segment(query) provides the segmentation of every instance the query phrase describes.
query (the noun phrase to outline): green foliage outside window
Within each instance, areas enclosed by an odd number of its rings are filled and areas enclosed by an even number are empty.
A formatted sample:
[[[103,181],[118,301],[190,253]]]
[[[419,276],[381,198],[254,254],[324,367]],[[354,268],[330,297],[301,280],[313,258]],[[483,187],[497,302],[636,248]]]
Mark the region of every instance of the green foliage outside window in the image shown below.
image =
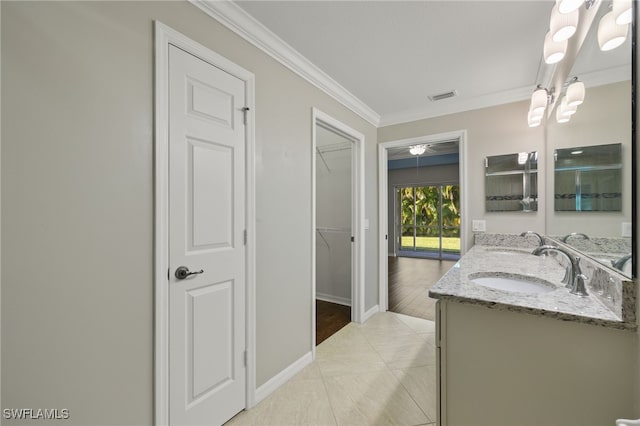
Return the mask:
[[[443,185],[441,186],[405,187],[400,189],[402,237],[401,247],[412,249],[414,244],[413,238],[415,226],[416,244],[416,249],[438,249],[439,245],[438,237],[440,232],[439,217],[439,193],[440,187],[442,192],[442,223],[443,251],[460,251],[460,198],[458,185]]]

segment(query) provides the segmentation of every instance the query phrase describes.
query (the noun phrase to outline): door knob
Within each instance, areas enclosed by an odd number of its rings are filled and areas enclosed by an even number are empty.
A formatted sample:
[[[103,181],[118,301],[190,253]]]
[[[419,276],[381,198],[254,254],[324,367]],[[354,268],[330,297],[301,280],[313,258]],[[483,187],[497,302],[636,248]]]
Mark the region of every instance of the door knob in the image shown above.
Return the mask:
[[[191,275],[201,274],[205,271],[204,270],[196,271],[193,272],[189,271],[188,267],[184,266],[181,266],[176,269],[175,273],[175,277],[178,279],[184,279]]]

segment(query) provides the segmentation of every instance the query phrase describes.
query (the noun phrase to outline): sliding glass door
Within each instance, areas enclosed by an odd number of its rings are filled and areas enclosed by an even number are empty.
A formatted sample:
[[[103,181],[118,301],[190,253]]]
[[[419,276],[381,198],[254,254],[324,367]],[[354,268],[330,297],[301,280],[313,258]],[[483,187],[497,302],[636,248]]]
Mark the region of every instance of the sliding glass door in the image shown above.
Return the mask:
[[[460,206],[459,185],[442,184],[440,185],[398,187],[396,194],[397,211],[399,230],[398,249],[400,255],[412,255],[442,259],[458,259],[460,254]]]

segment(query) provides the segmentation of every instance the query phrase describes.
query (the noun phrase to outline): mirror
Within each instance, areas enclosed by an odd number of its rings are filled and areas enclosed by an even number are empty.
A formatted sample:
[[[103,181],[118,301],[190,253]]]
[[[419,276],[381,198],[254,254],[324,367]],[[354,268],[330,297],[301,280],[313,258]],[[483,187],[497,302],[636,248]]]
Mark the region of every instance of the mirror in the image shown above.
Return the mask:
[[[554,155],[554,211],[621,211],[622,203],[622,167],[621,144],[611,144],[585,147],[574,147],[562,149],[556,149]]]
[[[523,152],[512,154],[485,157],[485,204],[487,212],[521,211],[526,212],[537,211],[538,200],[537,170],[538,152]]]
[[[631,259],[632,247],[631,235],[633,194],[632,163],[632,127],[634,123],[632,117],[632,39],[636,36],[630,27],[625,43],[613,50],[604,52],[599,49],[597,37],[598,24],[602,16],[610,11],[610,1],[602,1],[570,73],[569,78],[577,77],[586,87],[584,101],[568,123],[557,123],[555,110],[549,114],[546,123],[546,156],[547,160],[545,193],[546,232],[548,236],[571,246],[607,266],[615,268],[629,276],[632,275]],[[561,176],[554,166],[556,154],[560,163],[560,169],[567,168],[568,159],[575,151],[596,152],[604,145],[619,151],[620,161],[612,159],[603,162],[606,166],[588,176],[592,189],[587,191],[584,181],[578,191],[594,193],[605,192],[620,193],[618,198],[597,203],[582,196],[577,209],[575,170],[572,176]],[[558,201],[556,197],[572,192],[574,199]],[[587,166],[590,161],[584,160],[583,166]],[[594,191],[594,185],[602,188]]]

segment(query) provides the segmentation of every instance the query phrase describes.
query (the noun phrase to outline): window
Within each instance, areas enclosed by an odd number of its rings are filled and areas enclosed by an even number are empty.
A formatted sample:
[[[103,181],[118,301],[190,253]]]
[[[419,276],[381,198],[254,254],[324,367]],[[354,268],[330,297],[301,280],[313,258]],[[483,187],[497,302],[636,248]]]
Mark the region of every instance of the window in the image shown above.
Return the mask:
[[[452,185],[443,184],[439,185],[402,187],[397,188],[397,208],[399,227],[399,250],[401,255],[414,255],[418,254],[426,257],[443,258],[458,258],[460,253],[460,192],[459,185]]]

